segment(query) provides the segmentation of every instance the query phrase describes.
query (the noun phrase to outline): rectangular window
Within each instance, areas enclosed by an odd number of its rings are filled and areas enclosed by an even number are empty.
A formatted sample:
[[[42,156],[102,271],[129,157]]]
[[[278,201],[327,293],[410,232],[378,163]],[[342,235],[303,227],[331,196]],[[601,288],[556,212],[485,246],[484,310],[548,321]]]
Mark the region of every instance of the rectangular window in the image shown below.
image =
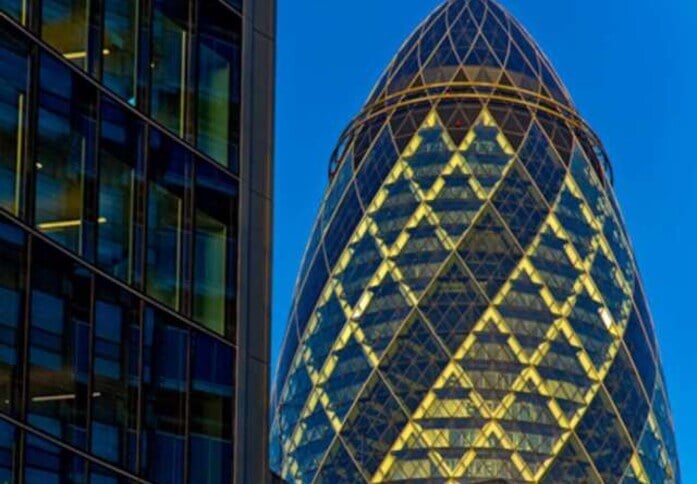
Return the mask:
[[[239,127],[240,105],[241,33],[241,21],[238,15],[216,2],[201,2],[198,41],[198,52],[197,147],[224,166],[228,167],[234,172],[238,172]]]
[[[237,246],[236,242],[237,228],[238,189],[237,182],[222,171],[216,169],[208,163],[199,162],[196,172],[196,195],[194,277],[194,295],[193,308],[195,320],[219,334],[234,338],[235,328],[237,263]]]
[[[150,165],[148,169],[148,179],[147,256],[146,289],[148,294],[176,310],[180,308],[180,301],[184,208],[184,193],[189,183],[191,167],[191,160],[188,150],[157,132],[152,130],[150,141]]]
[[[183,137],[184,123],[185,85],[187,63],[188,21],[187,2],[166,0],[154,0],[153,8],[151,74],[151,113],[153,118],[178,135]]]
[[[36,227],[70,250],[81,254],[83,249],[83,232],[86,228],[83,206],[83,193],[87,177],[93,177],[94,149],[96,118],[95,114],[96,92],[90,84],[74,75],[64,66],[46,54],[42,54],[41,59],[36,168]]]
[[[130,293],[111,284],[100,281],[97,288],[97,299],[95,308],[94,387],[93,393],[91,450],[95,455],[135,472],[136,444],[137,440],[138,392],[140,376],[139,367],[140,329],[139,320],[139,302]]]
[[[137,25],[139,0],[104,0],[104,43],[102,48],[103,64],[103,78],[104,84],[132,105],[136,105],[136,74]]]
[[[182,479],[186,434],[186,398],[188,382],[188,371],[187,367],[189,336],[188,330],[168,322],[162,314],[146,307],[143,332],[143,382],[144,414],[141,465],[148,479],[157,482],[182,483]]]
[[[105,100],[102,106],[100,154],[99,159],[99,200],[98,223],[98,264],[105,270],[128,283],[132,281],[133,227],[136,167],[143,137],[143,125],[137,118],[114,104]]]
[[[4,27],[0,33],[0,75],[2,79],[0,86],[0,206],[16,215],[19,211],[19,190],[23,141],[26,116],[27,93],[29,61],[28,56],[28,47],[19,40],[21,34],[8,25]]]
[[[0,227],[0,374],[0,411],[10,414],[17,414],[19,410],[19,403],[21,375],[21,349],[19,345],[19,332],[22,314],[22,305],[24,289],[24,278],[26,255],[26,241],[22,230],[9,224],[4,220],[0,220]]]
[[[31,317],[29,349],[29,423],[79,448],[86,448],[86,413],[88,402],[87,392],[89,376],[89,323],[92,279],[88,272],[74,264],[58,251],[35,238],[32,255],[33,267],[32,274]]]
[[[88,0],[42,0],[41,34],[43,39],[62,54],[66,59],[83,69],[87,68],[88,20]]]
[[[231,482],[232,460],[232,424],[234,420],[234,407],[233,403],[235,358],[232,348],[208,336],[197,332],[192,332],[192,364],[190,441],[190,471],[189,482],[196,483]]]

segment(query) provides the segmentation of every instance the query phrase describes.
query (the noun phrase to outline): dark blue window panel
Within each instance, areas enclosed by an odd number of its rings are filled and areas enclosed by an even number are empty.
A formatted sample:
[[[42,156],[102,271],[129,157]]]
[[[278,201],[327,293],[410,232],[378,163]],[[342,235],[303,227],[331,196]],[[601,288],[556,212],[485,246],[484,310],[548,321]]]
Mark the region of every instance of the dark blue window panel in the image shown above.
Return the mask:
[[[367,152],[380,132],[386,119],[386,115],[382,114],[375,117],[360,128],[355,135],[354,148],[354,163],[356,167],[360,166]]]
[[[463,64],[468,66],[483,67],[481,66],[497,68],[500,67],[500,63],[491,49],[482,36],[479,37],[471,47],[467,56],[463,61]],[[462,56],[462,51],[459,51],[460,55]],[[466,48],[471,46],[462,46]]]
[[[445,184],[437,198],[428,203],[438,218],[441,226],[453,240],[459,240],[476,216],[483,202],[477,196],[469,184],[470,177],[460,172],[456,172],[443,178]]]
[[[420,50],[420,59],[421,65],[425,65],[429,56],[443,37],[446,27],[446,16],[442,9],[438,9],[427,22],[427,26],[420,41],[419,52]]]
[[[322,231],[321,227],[318,223],[314,228],[302,260],[302,264],[296,283],[294,290],[297,292],[302,284],[304,283],[312,263],[314,262],[315,258],[324,258],[324,252],[323,245],[321,245]]]
[[[318,474],[316,483],[320,484],[331,484],[355,482],[363,482],[367,478],[361,473],[339,439],[337,439],[327,455],[325,463],[322,467],[322,471]]]
[[[189,454],[190,464],[189,483],[210,483],[231,481],[232,465],[234,402],[234,385],[235,355],[231,347],[207,335],[194,331],[191,340],[191,384],[189,400]]]
[[[594,170],[586,160],[579,148],[576,148],[572,156],[571,167],[571,171],[577,184],[579,185],[586,201],[593,212],[597,216],[603,212],[603,205],[606,201],[604,192]]]
[[[356,460],[368,475],[374,474],[407,421],[407,417],[381,378],[374,374],[373,381],[369,382],[364,392],[357,402],[356,406],[346,422],[341,434]]]
[[[413,138],[431,109],[430,103],[422,104],[414,106],[408,110],[399,110],[394,113],[390,119],[390,127],[395,144],[398,152],[402,153],[406,147]]]
[[[570,159],[573,146],[573,136],[571,131],[566,123],[562,122],[558,118],[543,111],[538,111],[537,116],[541,126],[551,141],[553,146],[559,154],[564,165],[568,166]],[[547,70],[543,67],[542,71],[545,72]]]
[[[390,351],[381,364],[380,369],[393,389],[398,398],[413,412],[415,411],[449,360],[447,356],[435,339],[425,323],[417,317],[412,320],[397,338],[396,343],[390,347]]]
[[[613,253],[623,274],[625,279],[631,286],[634,282],[635,277],[632,262],[632,258],[627,244],[624,239],[620,228],[614,216],[611,215],[606,218],[603,229],[605,237],[611,247]]]
[[[3,420],[0,420],[0,478],[4,483],[17,482],[17,468],[15,470],[14,457],[18,451],[19,435],[15,427],[11,424]]]
[[[488,106],[489,111],[506,138],[517,151],[528,132],[532,118],[532,116],[527,107],[523,106],[500,103],[491,100]],[[531,174],[537,180],[536,176],[523,158],[521,153],[521,158]]]
[[[574,267],[565,251],[566,241],[556,236],[552,230],[548,230],[542,234],[539,246],[531,258],[534,265],[544,282],[550,290],[557,301],[561,303],[565,302],[575,293],[574,288],[575,281],[580,277],[580,272]]]
[[[605,380],[605,385],[617,408],[633,440],[637,442],[646,423],[649,409],[649,405],[643,392],[629,354],[621,347]]]
[[[605,364],[612,339],[600,316],[601,306],[595,301],[584,291],[582,294],[577,297],[576,303],[568,319],[569,322],[581,340],[586,351],[597,369],[601,367]]]
[[[651,351],[636,310],[632,309],[624,337],[624,341],[638,371],[641,380],[647,393],[651,395],[653,391],[656,374],[656,370],[657,364]]]
[[[519,157],[549,204],[553,204],[559,193],[563,183],[566,174],[566,170],[562,165],[554,152],[547,139],[538,127],[537,123],[533,123],[530,129],[527,139],[520,152]]]
[[[326,450],[331,444],[335,434],[322,406],[319,402],[313,412],[298,423],[304,430],[301,438],[296,447],[290,454],[298,464],[299,473],[295,476],[303,481],[312,480],[315,473]]]
[[[399,92],[409,87],[418,72],[420,67],[419,58],[419,49],[416,44],[404,59],[396,74],[392,78],[388,87],[388,92],[391,94]]]
[[[30,433],[26,433],[25,470],[25,482],[32,483],[58,483],[87,482],[86,461],[76,454],[66,449],[57,446]]]
[[[403,177],[394,182],[385,186],[388,193],[388,197],[379,208],[378,211],[370,215],[378,227],[378,236],[388,247],[392,247],[395,242],[405,227],[408,221],[419,206],[419,202],[409,180]]]
[[[670,405],[665,392],[664,382],[660,378],[655,390],[653,402],[654,410],[659,426],[660,432],[666,447],[666,450],[671,461],[673,469],[676,474],[679,472],[679,468],[674,429],[670,414]]]
[[[346,317],[339,301],[335,294],[332,294],[328,301],[319,307],[317,311],[318,322],[316,327],[307,338],[305,344],[309,351],[308,365],[316,371],[320,371],[330,352],[332,346],[337,339],[346,322]]]
[[[342,285],[345,298],[351,307],[355,306],[364,291],[369,280],[375,273],[382,262],[383,258],[375,239],[367,232],[362,239],[355,243],[350,245],[352,256],[347,266],[341,274],[336,277]]]
[[[278,416],[280,427],[281,437],[284,442],[291,438],[293,430],[297,423],[303,407],[312,388],[312,383],[306,370],[304,365],[300,364],[293,369],[288,379],[288,383],[283,395],[280,397],[279,412]]]
[[[449,149],[444,140],[443,128],[439,127],[421,129],[418,134],[421,139],[420,143],[415,153],[407,158],[407,162],[412,170],[413,174],[413,180],[419,185],[422,190],[426,191],[430,189],[445,167],[450,160],[454,152]]]
[[[345,157],[341,165],[335,175],[328,189],[324,204],[322,208],[322,219],[321,228],[325,227],[342,198],[353,176],[354,170],[353,154],[350,151]]]
[[[464,9],[457,19],[450,17],[450,37],[452,38],[452,42],[460,59],[464,60],[465,57],[469,49],[474,43],[478,30],[478,24],[472,17],[468,9]],[[448,37],[445,37],[444,41],[448,41]]]
[[[549,210],[530,180],[518,165],[514,166],[506,176],[493,199],[493,203],[497,210],[512,232],[517,238],[521,246],[525,249],[533,241],[544,221]]]
[[[391,340],[397,329],[402,323],[410,311],[411,307],[402,293],[399,283],[395,281],[390,272],[377,286],[369,288],[373,295],[370,302],[358,321],[360,326],[364,333],[368,345],[380,356]]]
[[[0,222],[0,305],[2,315],[0,319],[0,378],[3,382],[4,395],[0,400],[0,410],[10,414],[14,414],[19,403],[17,400],[20,394],[21,366],[19,359],[20,355],[19,336],[20,321],[24,290],[24,270],[26,258],[25,238],[21,230],[10,225],[2,218]]]
[[[344,419],[360,390],[363,386],[371,372],[372,368],[361,347],[352,336],[346,345],[332,354],[338,359],[336,365],[328,381],[322,385],[330,400],[330,407],[336,414],[340,420]]]
[[[453,49],[452,44],[446,36],[438,46],[425,67],[423,74],[424,80],[426,84],[433,83],[441,83],[450,81],[453,77],[455,73],[455,67],[459,65],[459,61]]]
[[[276,392],[279,392],[283,389],[279,386],[285,382],[299,343],[298,338],[297,326],[294,315],[289,319],[284,339],[279,352],[279,360],[276,377]],[[277,399],[280,395],[274,393],[274,394]]]
[[[576,437],[572,435],[543,478],[541,482],[545,484],[556,484],[562,482],[572,482],[600,484],[596,474],[586,456],[586,454],[578,442]]]
[[[458,250],[463,259],[479,283],[491,299],[495,296],[519,262],[523,255],[512,236],[508,233],[499,217],[488,205],[464,239]]]
[[[509,39],[508,31],[498,22],[493,15],[488,14],[482,27],[482,32],[492,49],[499,64],[505,61],[508,49]]]
[[[631,445],[617,415],[613,412],[609,398],[601,388],[577,428],[577,435],[587,450],[601,476],[605,482],[619,482],[623,476],[624,471],[630,460],[633,452]]]
[[[351,188],[349,188],[334,217],[326,233],[325,240],[325,250],[329,267],[334,267],[338,259],[345,247],[363,214],[356,192]]]
[[[297,313],[299,326],[298,328],[301,335],[306,326],[318,299],[327,280],[329,274],[323,257],[322,258],[320,253],[313,263],[309,272],[303,288],[298,298],[297,307]]]
[[[397,160],[398,154],[395,148],[388,128],[384,128],[379,137],[375,142],[363,162],[358,168],[358,172],[356,178],[356,184],[364,206],[368,206],[372,201],[378,190]]]
[[[425,217],[418,226],[407,230],[409,239],[396,261],[401,271],[407,286],[419,296],[425,290],[440,267],[448,256],[450,252],[444,248],[436,233],[436,227],[431,224]]]
[[[648,428],[644,433],[638,447],[644,469],[651,483],[670,482],[667,468],[663,464],[661,455],[665,448],[664,443]],[[679,479],[674,482],[680,482]]]
[[[612,315],[617,324],[624,324],[627,315],[631,304],[629,297],[623,291],[616,279],[617,266],[600,251],[596,255],[591,271],[591,275]]]
[[[487,191],[492,189],[499,181],[504,170],[511,160],[511,156],[503,151],[498,141],[499,130],[495,127],[490,127],[479,124],[474,129],[476,138],[463,154],[469,167],[471,168],[477,180]]]
[[[635,304],[635,307],[640,316],[639,320],[647,336],[649,344],[655,355],[658,355],[657,339],[654,330],[653,322],[641,284],[638,281],[634,289],[633,296]]]

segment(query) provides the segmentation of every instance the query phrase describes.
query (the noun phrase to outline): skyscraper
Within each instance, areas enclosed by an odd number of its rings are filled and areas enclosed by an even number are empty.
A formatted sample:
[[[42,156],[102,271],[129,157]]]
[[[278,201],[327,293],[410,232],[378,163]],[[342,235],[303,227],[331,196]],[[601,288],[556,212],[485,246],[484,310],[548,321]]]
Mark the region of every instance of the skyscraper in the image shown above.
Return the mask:
[[[274,0],[0,0],[0,456],[1,482],[192,482],[199,483],[264,482],[267,477],[267,415],[274,32]]]
[[[524,29],[493,0],[449,0],[433,12],[404,44],[379,81],[362,110],[341,137],[330,167],[330,181],[302,263],[272,395],[272,464],[289,482],[484,482],[680,482],[671,418],[654,328],[628,238],[613,193],[612,169],[599,139],[581,117],[551,65]]]

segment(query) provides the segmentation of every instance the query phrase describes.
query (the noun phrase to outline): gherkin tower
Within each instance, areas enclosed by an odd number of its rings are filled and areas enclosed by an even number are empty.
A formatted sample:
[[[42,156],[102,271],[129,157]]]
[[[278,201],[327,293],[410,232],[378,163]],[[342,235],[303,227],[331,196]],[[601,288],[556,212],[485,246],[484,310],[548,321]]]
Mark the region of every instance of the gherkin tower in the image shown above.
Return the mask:
[[[406,41],[377,84],[361,112],[342,135],[330,165],[330,181],[302,263],[272,398],[272,464],[288,482],[479,482],[499,478],[506,482],[651,483],[680,482],[673,428],[652,320],[629,242],[613,192],[611,168],[599,139],[579,115],[554,70],[526,31],[495,2],[488,0],[450,0],[435,10]]]

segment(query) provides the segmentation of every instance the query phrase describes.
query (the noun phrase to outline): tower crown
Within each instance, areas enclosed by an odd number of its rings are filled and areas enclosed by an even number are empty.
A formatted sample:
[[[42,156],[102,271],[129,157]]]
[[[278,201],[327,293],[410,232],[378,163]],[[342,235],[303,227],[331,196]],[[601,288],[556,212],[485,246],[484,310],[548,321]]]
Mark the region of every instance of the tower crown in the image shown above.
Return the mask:
[[[436,86],[496,86],[505,91],[521,91],[530,95],[536,95],[572,111],[574,107],[569,94],[548,60],[531,37],[517,21],[493,0],[449,0],[440,6],[416,28],[387,67],[368,99],[366,107],[385,101],[401,93]]]

